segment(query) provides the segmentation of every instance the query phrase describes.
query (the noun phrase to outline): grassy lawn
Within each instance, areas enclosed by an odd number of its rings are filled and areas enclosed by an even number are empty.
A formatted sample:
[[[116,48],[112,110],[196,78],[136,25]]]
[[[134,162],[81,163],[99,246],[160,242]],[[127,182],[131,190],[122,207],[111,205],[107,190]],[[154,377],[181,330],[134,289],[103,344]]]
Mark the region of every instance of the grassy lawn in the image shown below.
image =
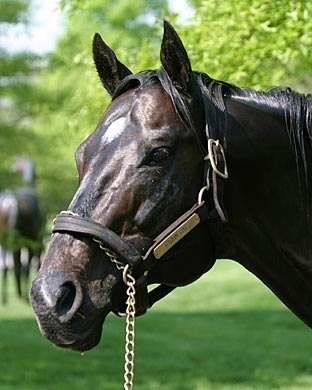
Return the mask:
[[[236,264],[224,260],[197,282],[190,286],[178,290],[159,303],[146,315],[137,319],[135,390],[207,390],[212,389],[233,390],[270,389],[305,390],[312,389],[312,332],[286,309],[262,284]],[[61,350],[44,340],[39,332],[31,310],[26,303],[19,302],[12,297],[7,307],[0,306],[0,390],[24,389],[66,389],[119,390],[123,388],[124,320],[110,315],[105,324],[102,341],[97,348],[83,355],[70,351]]]

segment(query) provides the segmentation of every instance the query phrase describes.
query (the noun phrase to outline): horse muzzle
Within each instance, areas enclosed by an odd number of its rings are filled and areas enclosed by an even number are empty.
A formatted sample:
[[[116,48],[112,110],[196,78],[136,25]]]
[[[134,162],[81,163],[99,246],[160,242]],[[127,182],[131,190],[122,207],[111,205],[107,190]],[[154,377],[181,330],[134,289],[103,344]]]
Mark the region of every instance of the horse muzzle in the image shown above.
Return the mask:
[[[103,323],[106,316],[110,311],[110,306],[105,310],[100,310],[94,305],[86,292],[82,288],[80,283],[71,275],[60,271],[53,271],[49,272],[42,278],[39,273],[33,282],[30,293],[30,300],[35,313],[39,328],[43,336],[56,345],[63,348],[68,348],[80,351],[85,351],[90,349],[97,345],[101,338]]]

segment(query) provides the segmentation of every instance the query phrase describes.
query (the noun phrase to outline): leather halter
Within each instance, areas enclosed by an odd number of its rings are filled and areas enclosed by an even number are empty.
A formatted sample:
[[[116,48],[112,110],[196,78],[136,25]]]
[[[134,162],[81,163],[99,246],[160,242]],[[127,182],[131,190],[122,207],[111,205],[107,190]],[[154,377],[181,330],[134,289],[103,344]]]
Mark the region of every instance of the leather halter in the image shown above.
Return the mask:
[[[209,188],[204,186],[199,194],[198,202],[169,226],[153,240],[148,238],[143,239],[150,244],[148,249],[142,248],[139,250],[132,244],[124,240],[110,229],[99,223],[87,218],[82,217],[70,211],[60,213],[54,220],[53,233],[81,234],[91,238],[98,242],[110,252],[112,252],[116,259],[124,266],[128,265],[133,275],[136,279],[136,288],[137,306],[136,315],[144,314],[154,303],[172,291],[175,287],[164,285],[162,284],[150,292],[147,291],[147,277],[148,273],[161,259],[161,258],[192,231],[203,222],[216,219],[215,208],[209,210],[207,204],[203,199],[204,192]],[[123,311],[122,308],[114,312],[120,315]],[[212,163],[213,168],[216,162]],[[219,149],[219,144],[215,142],[218,146]]]
[[[143,237],[144,245],[148,244],[148,248],[143,247],[138,248],[130,242],[124,240],[110,229],[99,223],[87,218],[82,217],[70,211],[65,211],[58,215],[54,221],[53,233],[81,234],[93,238],[114,262],[121,265],[120,269],[128,267],[136,280],[136,315],[144,314],[152,305],[172,291],[176,287],[161,284],[149,293],[147,289],[147,277],[150,270],[155,267],[162,257],[199,225],[204,222],[218,220],[226,223],[226,216],[220,203],[220,197],[222,203],[222,193],[223,179],[228,179],[228,174],[224,149],[217,136],[218,130],[208,128],[208,121],[209,113],[207,101],[203,99],[204,104],[206,128],[205,129],[208,145],[207,149],[208,153],[204,160],[208,162],[205,174],[205,185],[200,191],[197,203],[170,225],[154,239]],[[209,208],[204,199],[204,191],[211,193],[214,206]],[[113,311],[118,315],[124,314],[123,307]],[[213,262],[208,268],[213,266]]]

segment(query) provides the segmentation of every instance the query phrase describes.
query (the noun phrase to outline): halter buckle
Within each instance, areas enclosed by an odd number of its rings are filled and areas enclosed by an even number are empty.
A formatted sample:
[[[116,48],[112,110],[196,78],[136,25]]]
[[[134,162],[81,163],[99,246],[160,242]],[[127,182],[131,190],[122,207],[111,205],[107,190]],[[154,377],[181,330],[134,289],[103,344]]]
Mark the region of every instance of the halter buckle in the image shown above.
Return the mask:
[[[205,161],[209,160],[211,164],[211,166],[214,172],[219,176],[224,179],[228,179],[228,170],[225,155],[224,149],[219,140],[209,139],[208,142],[208,154],[204,158]],[[218,169],[217,165],[218,159],[215,152],[217,152],[219,151],[222,157],[224,165],[224,171],[222,172]]]

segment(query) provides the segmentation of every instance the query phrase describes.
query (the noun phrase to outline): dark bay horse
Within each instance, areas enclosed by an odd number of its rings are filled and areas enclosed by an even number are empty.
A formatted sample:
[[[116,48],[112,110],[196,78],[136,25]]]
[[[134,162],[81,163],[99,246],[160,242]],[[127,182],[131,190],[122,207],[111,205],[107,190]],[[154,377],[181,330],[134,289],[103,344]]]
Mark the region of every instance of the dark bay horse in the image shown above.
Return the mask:
[[[28,281],[31,262],[34,256],[40,257],[42,241],[42,234],[43,220],[39,205],[39,201],[35,186],[35,166],[31,160],[24,158],[17,158],[15,163],[12,168],[14,172],[18,172],[22,178],[22,186],[14,190],[8,190],[0,192],[0,238],[2,265],[2,279],[1,298],[4,303],[7,301],[7,282],[8,260],[8,252],[13,252],[14,268],[14,272],[18,296],[28,299]],[[28,252],[26,263],[22,264],[21,253],[22,255],[22,248],[26,248]]]
[[[157,300],[176,287],[191,283],[212,267],[217,259],[234,259],[260,279],[308,326],[312,327],[312,298],[311,181],[312,98],[286,89],[276,89],[266,92],[242,89],[224,82],[211,79],[207,74],[193,71],[186,50],[174,29],[166,22],[160,54],[162,69],[134,74],[116,58],[115,54],[96,33],[93,43],[93,56],[99,76],[112,101],[95,130],[77,149],[76,159],[79,176],[79,187],[67,211],[57,217],[52,238],[41,268],[32,285],[31,300],[43,335],[59,346],[81,351],[91,349],[100,341],[104,319],[110,311],[119,312],[125,301],[125,289],[120,268],[129,270],[136,280],[137,296],[136,314],[142,314]],[[160,283],[160,289],[148,295],[146,285]]]

